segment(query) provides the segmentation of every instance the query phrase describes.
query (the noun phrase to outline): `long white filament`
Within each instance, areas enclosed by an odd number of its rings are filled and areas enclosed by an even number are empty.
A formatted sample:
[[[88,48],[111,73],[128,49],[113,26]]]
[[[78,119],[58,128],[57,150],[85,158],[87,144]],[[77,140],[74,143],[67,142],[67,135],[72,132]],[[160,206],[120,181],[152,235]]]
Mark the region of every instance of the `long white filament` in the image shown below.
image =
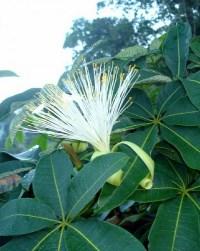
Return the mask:
[[[98,66],[94,65],[92,77],[86,65],[82,70],[77,72],[72,76],[68,77],[65,81],[69,94],[67,94],[61,90],[58,86],[50,85],[46,85],[36,99],[26,106],[27,115],[23,129],[34,132],[47,134],[59,138],[70,140],[77,140],[89,143],[95,147],[95,150],[105,153],[110,152],[110,137],[112,129],[118,118],[127,107],[127,101],[125,104],[125,99],[134,84],[134,79],[136,75],[136,72],[132,67],[126,77],[119,73],[119,68],[113,65],[107,67],[103,65]]]

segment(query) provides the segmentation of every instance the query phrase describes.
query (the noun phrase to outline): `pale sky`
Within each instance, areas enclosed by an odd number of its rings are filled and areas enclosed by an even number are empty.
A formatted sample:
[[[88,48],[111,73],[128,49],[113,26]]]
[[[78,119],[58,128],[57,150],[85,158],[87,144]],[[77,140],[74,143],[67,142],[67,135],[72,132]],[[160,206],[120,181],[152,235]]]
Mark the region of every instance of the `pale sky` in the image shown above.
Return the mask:
[[[74,19],[81,17],[85,17],[92,20],[96,15],[96,4],[97,0],[0,0],[0,70],[8,69],[17,73],[21,77],[17,78],[0,78],[0,102],[5,98],[21,92],[32,87],[41,87],[45,84],[50,83],[56,84],[60,76],[64,71],[66,65],[70,64],[71,60],[71,51],[62,48],[65,38],[66,33],[70,28]]]
[[[0,70],[11,70],[18,74],[20,78],[0,78],[0,102],[8,97],[33,87],[41,87],[49,83],[56,84],[59,78],[64,71],[66,66],[72,62],[72,54],[70,49],[63,49],[63,46],[66,34],[70,29],[73,20],[82,17],[92,20],[93,18],[97,17],[96,10],[96,4],[99,0],[0,0]],[[99,17],[108,16],[121,16],[120,10],[114,10],[107,7],[100,13]],[[154,9],[149,12],[149,15],[152,16],[156,14],[156,5]]]

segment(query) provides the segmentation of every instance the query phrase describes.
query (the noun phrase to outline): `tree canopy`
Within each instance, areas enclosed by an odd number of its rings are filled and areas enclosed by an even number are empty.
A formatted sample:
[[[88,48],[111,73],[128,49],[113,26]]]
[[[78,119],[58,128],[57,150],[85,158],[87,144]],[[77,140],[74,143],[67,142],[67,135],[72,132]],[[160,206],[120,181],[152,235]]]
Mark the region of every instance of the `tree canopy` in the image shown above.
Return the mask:
[[[194,35],[200,35],[200,5],[199,0],[138,0],[103,0],[99,1],[97,5],[98,9],[102,9],[108,5],[111,5],[117,8],[121,8],[124,12],[124,14],[131,13],[135,15],[141,15],[137,10],[144,9],[148,13],[152,7],[153,8],[158,7],[158,11],[156,16],[151,19],[152,25],[156,22],[162,22],[163,20],[167,20],[171,22],[187,21],[191,25],[192,29]]]
[[[137,43],[141,44],[145,44],[147,36],[155,32],[154,31],[145,21],[138,23],[134,23],[125,18],[121,19],[106,17],[108,18],[98,18],[91,21],[82,18],[75,21],[72,27],[72,32],[67,35],[64,45],[64,48],[75,48],[75,56],[79,51],[79,45],[82,44],[84,51],[90,49],[96,42],[100,42],[95,46],[95,52],[90,52],[88,56],[92,59],[107,56],[111,56],[116,54],[121,49]],[[139,36],[137,35],[138,29],[145,30],[143,34]]]
[[[97,18],[91,21],[82,18],[75,20],[71,28],[71,32],[68,32],[64,43],[64,48],[72,48],[74,52],[74,57],[76,57],[78,53],[82,53],[88,50],[87,57],[89,61],[98,58],[108,56],[113,56],[123,48],[137,44],[146,45],[152,40],[150,39],[167,31],[167,24],[182,21],[186,21],[191,25],[192,29],[193,35],[200,35],[200,7],[199,0],[140,0],[103,0],[98,2],[97,7],[98,11],[102,10],[108,6],[115,8],[121,9],[122,13],[122,18],[116,18],[107,17],[103,18]],[[89,49],[95,45],[95,49],[91,50]],[[157,13],[151,16],[151,12]]]

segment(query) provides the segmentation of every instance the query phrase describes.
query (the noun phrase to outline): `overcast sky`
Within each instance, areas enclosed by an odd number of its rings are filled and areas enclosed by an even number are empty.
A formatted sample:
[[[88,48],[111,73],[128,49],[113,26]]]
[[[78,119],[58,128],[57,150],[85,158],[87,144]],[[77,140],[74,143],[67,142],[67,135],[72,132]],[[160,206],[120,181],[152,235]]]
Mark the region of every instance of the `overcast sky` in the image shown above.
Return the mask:
[[[0,0],[0,70],[8,69],[17,73],[21,77],[17,78],[0,78],[0,101],[11,95],[22,92],[24,90],[33,87],[42,86],[47,83],[56,83],[59,77],[64,71],[66,65],[70,64],[71,60],[71,53],[67,50],[62,49],[66,33],[70,28],[74,19],[81,17],[85,17],[89,19],[95,18],[96,14],[96,4],[97,0]]]
[[[18,74],[20,78],[0,78],[0,102],[5,98],[21,92],[32,87],[41,87],[48,83],[52,83],[56,84],[60,76],[64,71],[66,66],[72,62],[71,58],[72,54],[70,49],[63,49],[63,46],[66,34],[70,29],[73,20],[82,17],[89,19],[97,18],[96,9],[96,4],[99,0],[0,0],[0,70],[12,70]],[[121,16],[120,11],[114,10],[108,7],[103,9],[99,16]],[[149,18],[156,15],[157,6],[153,6],[155,7],[145,14]],[[144,12],[141,8],[140,13]]]

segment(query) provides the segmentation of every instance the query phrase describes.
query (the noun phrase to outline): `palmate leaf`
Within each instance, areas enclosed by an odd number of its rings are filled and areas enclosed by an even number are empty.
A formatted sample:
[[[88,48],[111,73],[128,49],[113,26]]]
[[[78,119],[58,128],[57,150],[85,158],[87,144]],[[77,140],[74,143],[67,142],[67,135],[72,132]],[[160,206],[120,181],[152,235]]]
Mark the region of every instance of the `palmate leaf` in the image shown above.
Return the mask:
[[[184,76],[185,74],[186,68],[186,64],[188,57],[189,49],[189,45],[191,37],[191,29],[189,24],[187,23],[179,23],[174,26],[168,31],[167,36],[164,42],[163,47],[163,54],[166,63],[172,73],[173,76],[179,78]]]
[[[195,206],[188,197],[183,194],[177,198],[168,202],[162,204],[159,209],[155,220],[150,233],[149,240],[150,241],[149,248],[150,251],[174,251],[178,250],[185,251],[198,251],[200,244],[200,237],[199,239],[200,231],[199,219],[200,215]]]
[[[162,121],[167,124],[170,125],[192,126],[199,126],[200,124],[200,110],[199,110],[192,104],[188,98],[187,96],[179,98],[173,105],[171,105],[168,107],[166,112],[162,118]]]
[[[98,205],[100,207],[97,211],[106,211],[114,208],[118,206],[127,201],[130,196],[134,193],[140,182],[148,174],[148,170],[144,163],[139,157],[139,156],[134,153],[129,151],[131,159],[128,163],[127,167],[126,167],[124,176],[122,177],[122,181],[120,186],[114,189],[114,191],[102,202],[101,197]],[[157,141],[157,127],[153,126],[140,131],[136,131],[135,133],[129,135],[125,140],[136,143],[139,146],[145,151],[150,154]]]
[[[91,219],[87,220],[84,220],[73,223],[69,226],[65,237],[67,241],[67,245],[70,251],[104,251],[102,250],[109,251],[122,251],[120,250],[127,251],[145,251],[144,247],[130,234],[119,227],[112,225],[108,223],[102,222],[95,219]]]
[[[200,139],[199,137],[200,133],[200,129],[197,127],[193,127],[191,128],[187,127],[169,126],[162,123],[160,124],[161,128],[161,134],[164,139],[168,142],[176,147],[180,153],[183,159],[187,164],[191,168],[200,170],[200,164],[199,166],[200,160]]]
[[[86,165],[74,178],[71,183],[69,187],[69,191],[68,210],[67,218],[74,218],[87,204],[94,196],[104,184],[109,177],[116,172],[125,166],[128,160],[128,158],[125,154],[121,153],[111,153],[104,156],[100,156],[93,161]]]
[[[71,177],[73,173],[73,167],[70,161],[68,156],[62,151],[55,151],[50,155],[45,157],[40,160],[37,166],[34,180],[33,181],[33,187],[34,193],[37,198],[45,203],[55,210],[57,216],[61,216],[64,220],[67,206],[67,191]]]
[[[175,86],[173,83],[172,85],[168,84],[161,92],[159,96],[157,105],[159,120],[160,120],[159,125],[160,129],[161,137],[169,143],[173,145],[180,153],[183,159],[187,164],[190,168],[199,169],[198,162],[200,159],[200,142],[198,136],[200,132],[199,128],[194,126],[199,124],[198,110],[194,107],[185,95],[180,83],[175,82]]]
[[[0,235],[4,236],[11,235],[25,235],[23,236],[14,238],[0,249],[3,251],[10,251],[14,250],[27,251],[54,251],[52,250],[63,251],[97,250],[104,251],[113,250],[113,248],[117,250],[123,249],[127,251],[143,251],[145,250],[141,243],[123,229],[106,223],[101,222],[94,218],[85,220],[72,220],[83,208],[88,202],[92,200],[94,195],[104,184],[108,177],[121,168],[126,164],[128,157],[122,153],[113,153],[99,157],[86,166],[73,178],[71,184],[69,181],[71,174],[71,168],[68,160],[62,151],[57,151],[43,158],[38,165],[34,181],[34,191],[36,188],[36,199],[25,199],[13,200],[4,205],[0,210],[0,223],[2,227],[0,230]],[[57,207],[53,206],[53,202],[58,204],[59,207],[64,205],[62,199],[65,195],[68,197],[65,198],[69,205],[67,217],[63,219],[62,212],[59,216],[60,220],[54,215],[59,211]],[[69,194],[67,195],[65,189],[68,190],[64,183],[62,178],[58,174],[60,169],[60,175],[66,178],[66,183],[70,184]],[[50,207],[43,203],[45,200],[56,211],[54,213]],[[48,191],[50,195],[47,199],[43,197]],[[57,185],[55,187],[55,180]],[[35,187],[37,185],[39,189]],[[41,191],[43,187],[44,191]]]
[[[1,251],[13,251],[17,250],[24,251],[81,251],[113,251],[113,249],[117,251],[121,251],[122,249],[126,251],[146,251],[142,244],[129,233],[125,231],[119,227],[112,225],[108,223],[102,222],[96,219],[89,219],[87,220],[80,220],[76,222],[69,224],[67,229],[62,229],[60,230],[56,228],[52,230],[38,232],[31,235],[26,235],[17,239],[14,239],[4,246],[2,247]]]
[[[149,238],[149,251],[173,251],[180,250],[186,251],[199,250],[199,246],[200,242],[199,238],[200,230],[199,220],[200,214],[200,204],[198,199],[194,192],[195,192],[195,187],[199,187],[198,186],[195,181],[193,184],[193,177],[189,171],[191,171],[182,164],[178,164],[169,160],[162,160],[162,167],[168,166],[168,173],[166,172],[163,176],[169,176],[172,182],[177,190],[176,198],[169,200],[169,198],[160,205],[155,219],[150,231]],[[144,202],[148,202],[148,198],[151,200],[151,196],[147,195],[142,197],[139,196],[139,202],[141,198],[147,198]]]
[[[179,82],[172,82],[167,84],[161,91],[158,98],[157,103],[157,112],[153,113],[151,104],[147,96],[144,92],[140,90],[136,91],[136,94],[132,93],[131,94],[133,98],[133,106],[130,106],[127,110],[127,115],[132,119],[133,123],[136,121],[138,122],[136,128],[151,126],[156,126],[160,133],[160,138],[156,140],[163,139],[173,146],[178,150],[186,164],[190,167],[194,169],[199,169],[200,155],[200,138],[199,140],[200,131],[198,127],[200,120],[199,112],[186,96],[185,90]],[[146,191],[145,194],[151,194],[151,191]],[[175,158],[180,162],[183,160],[179,159]]]
[[[190,101],[186,96],[185,90],[179,82],[172,82],[167,84],[161,91],[158,97],[157,102],[157,112],[154,113],[150,101],[145,93],[141,90],[137,90],[135,94],[131,93],[130,95],[133,99],[133,105],[128,108],[126,112],[128,116],[132,119],[133,123],[137,120],[137,125],[135,128],[155,126],[158,128],[161,137],[157,140],[163,139],[175,147],[180,153],[183,159],[187,164],[190,167],[194,169],[198,169],[200,168],[198,164],[200,160],[200,130],[197,126],[200,124],[200,120],[199,111]]]

